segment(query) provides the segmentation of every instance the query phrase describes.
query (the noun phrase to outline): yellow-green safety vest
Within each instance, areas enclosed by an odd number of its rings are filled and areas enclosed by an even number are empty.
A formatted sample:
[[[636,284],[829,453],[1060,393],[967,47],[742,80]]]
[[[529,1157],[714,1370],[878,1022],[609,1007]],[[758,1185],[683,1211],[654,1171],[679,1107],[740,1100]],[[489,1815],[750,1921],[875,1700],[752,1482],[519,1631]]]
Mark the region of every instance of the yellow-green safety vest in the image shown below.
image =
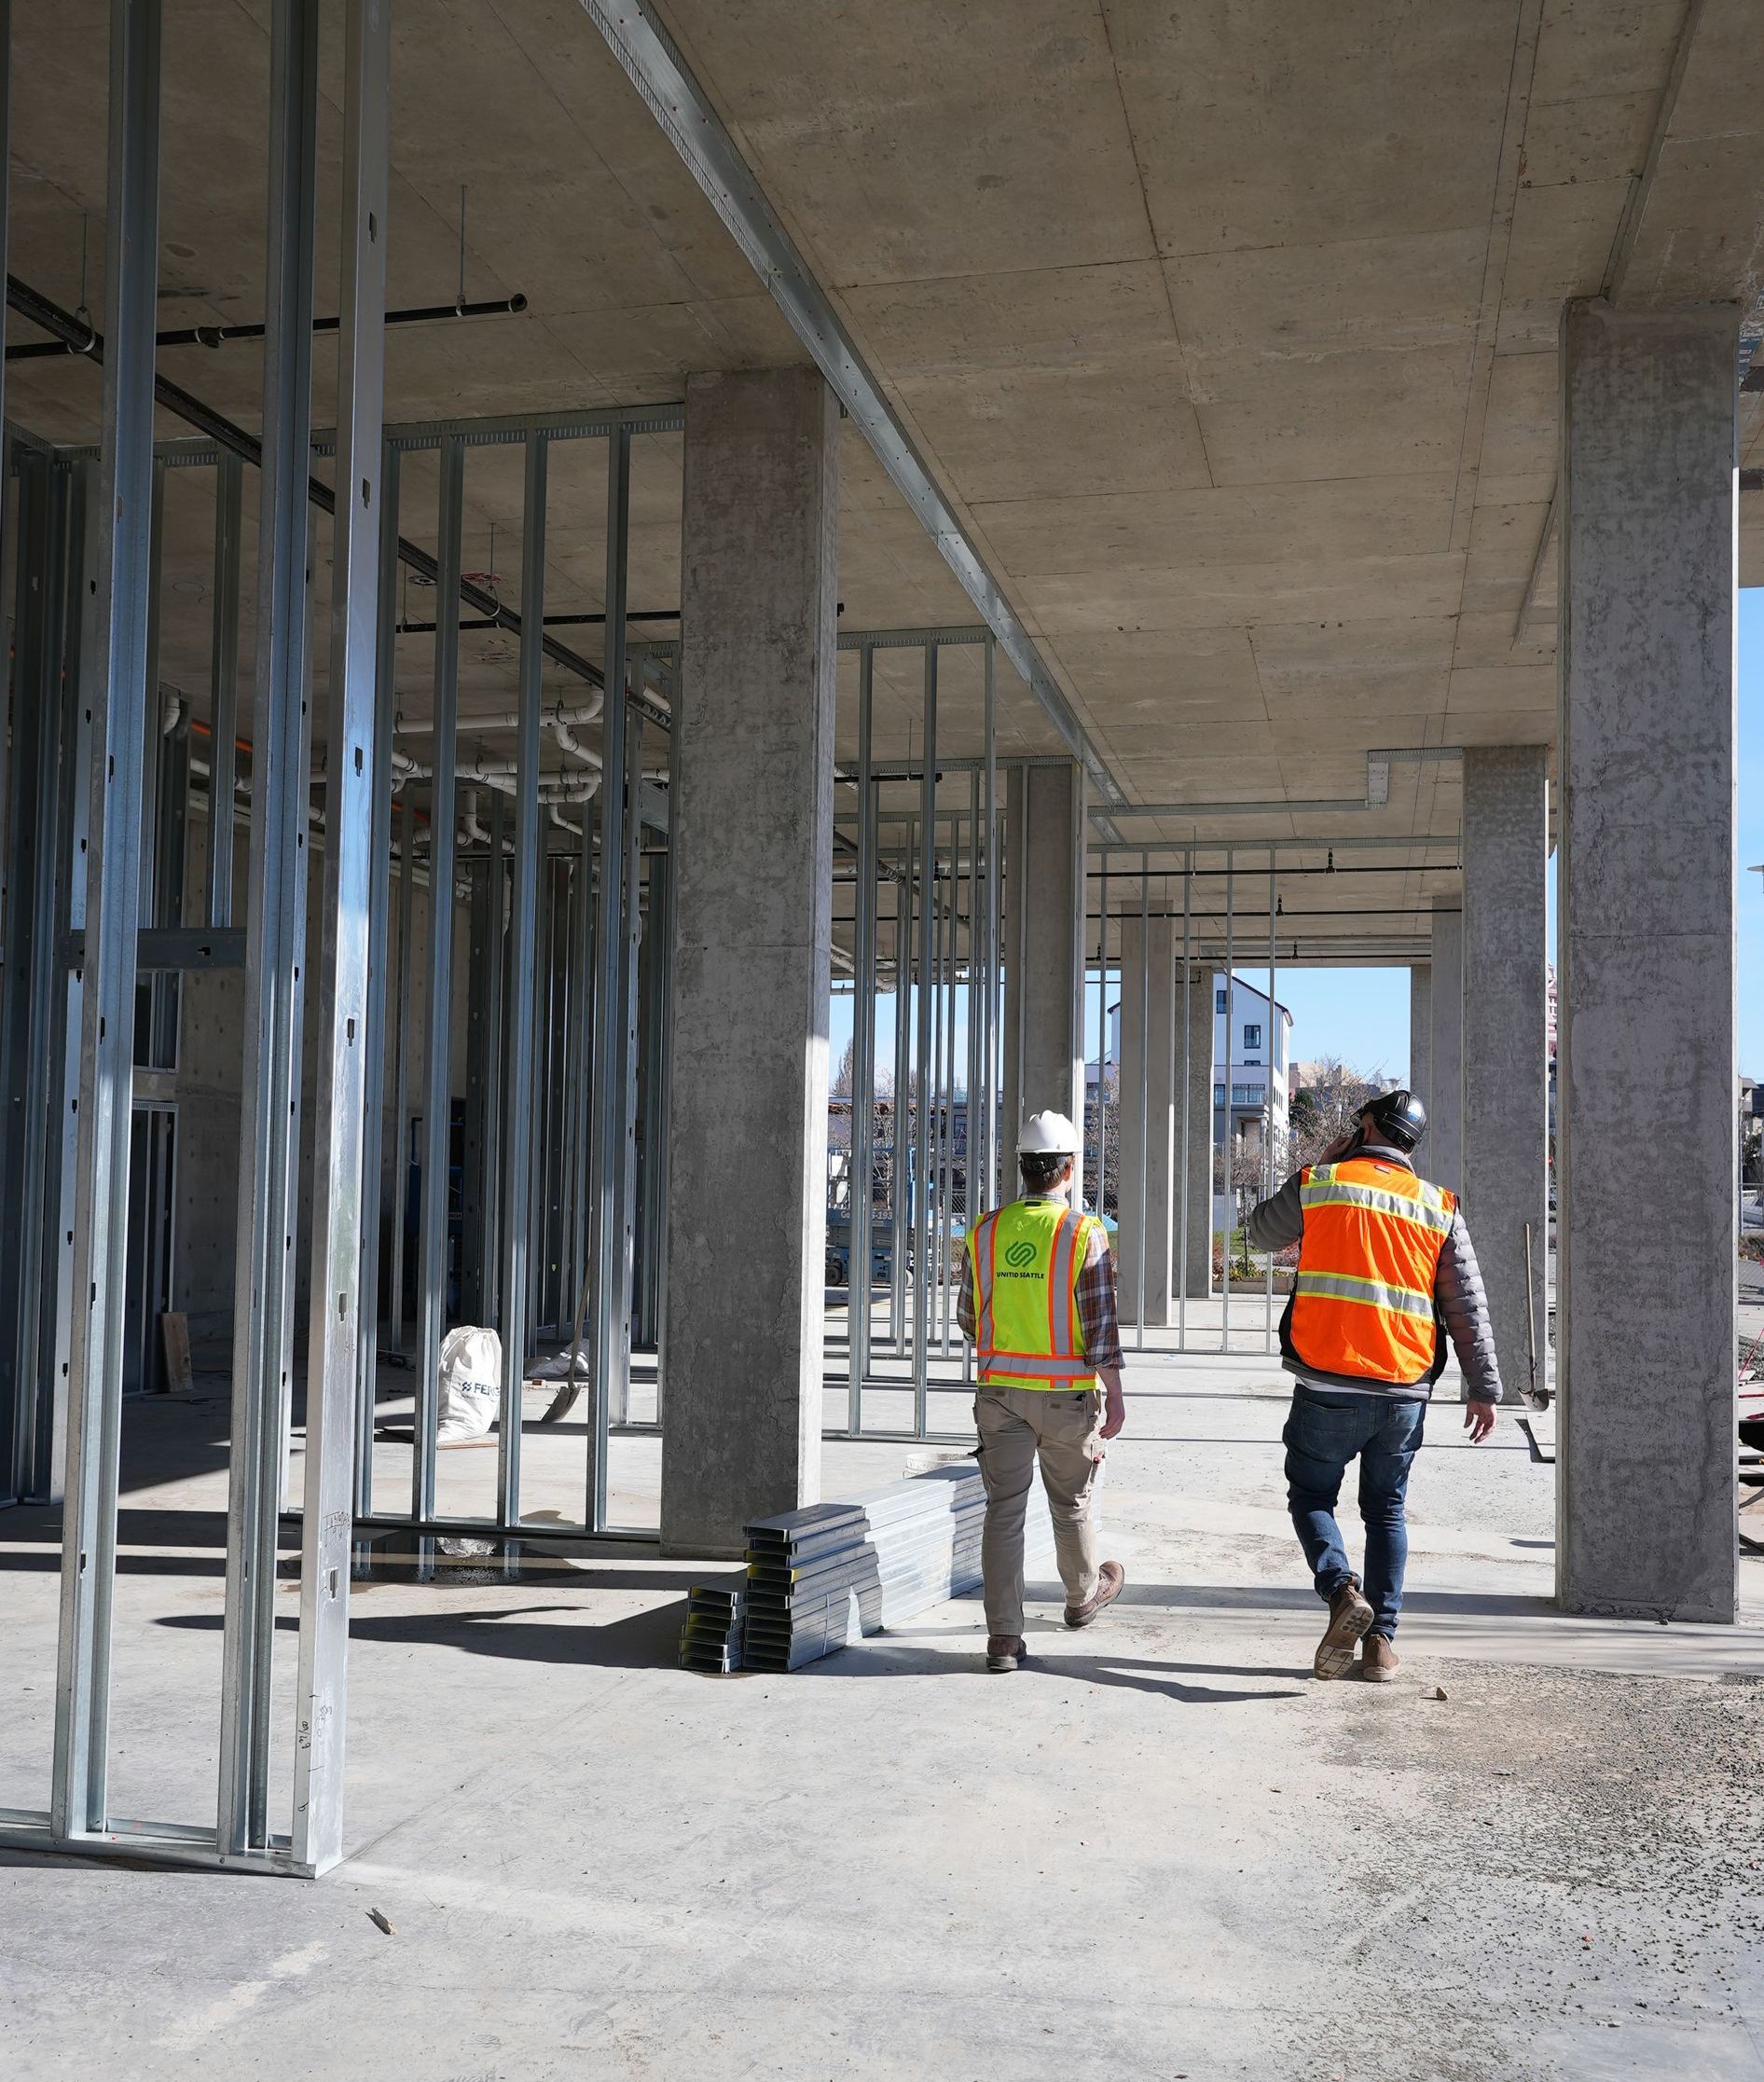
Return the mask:
[[[1012,1203],[985,1216],[970,1233],[966,1246],[974,1301],[976,1357],[981,1383],[1048,1391],[1084,1389],[1097,1386],[1095,1371],[1084,1363],[1084,1339],[1077,1301],[1078,1284],[1098,1220],[1053,1199],[1030,1198]]]

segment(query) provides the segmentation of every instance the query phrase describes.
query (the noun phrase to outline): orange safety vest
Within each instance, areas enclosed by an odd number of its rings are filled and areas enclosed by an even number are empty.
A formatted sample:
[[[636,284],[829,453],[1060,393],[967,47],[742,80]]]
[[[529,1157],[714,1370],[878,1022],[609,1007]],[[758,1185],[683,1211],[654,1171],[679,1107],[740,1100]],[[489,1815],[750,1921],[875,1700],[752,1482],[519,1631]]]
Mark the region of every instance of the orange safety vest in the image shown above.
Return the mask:
[[[983,1384],[1051,1391],[1095,1387],[1096,1372],[1086,1364],[1077,1291],[1096,1219],[1053,1200],[1028,1199],[1012,1203],[985,1216],[968,1234],[967,1252],[975,1303],[975,1344],[979,1378]]]
[[[1305,1168],[1300,1174],[1302,1229],[1298,1269],[1283,1331],[1290,1357],[1321,1372],[1409,1386],[1437,1375],[1440,1344],[1434,1295],[1438,1265],[1456,1213],[1456,1196],[1418,1178],[1409,1167],[1370,1154]]]

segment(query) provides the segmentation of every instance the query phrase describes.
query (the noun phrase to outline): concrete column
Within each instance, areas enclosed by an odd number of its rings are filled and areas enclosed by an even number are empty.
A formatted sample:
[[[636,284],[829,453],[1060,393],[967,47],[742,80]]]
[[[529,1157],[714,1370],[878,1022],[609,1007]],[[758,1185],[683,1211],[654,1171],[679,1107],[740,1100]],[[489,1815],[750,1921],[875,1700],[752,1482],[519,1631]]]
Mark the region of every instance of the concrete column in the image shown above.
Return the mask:
[[[1619,312],[1600,302],[1569,302],[1562,327],[1558,1117],[1560,1442],[1558,1593],[1571,1610],[1729,1622],[1736,1616],[1735,599],[1736,306]]]
[[[691,376],[686,386],[680,683],[674,708],[672,1051],[662,1540],[668,1551],[735,1556],[745,1522],[818,1500],[820,1476],[835,637],[838,414],[833,395],[815,370]]]
[[[1187,1194],[1187,1257],[1184,1290],[1191,1299],[1206,1299],[1211,1291],[1213,1194],[1213,1098],[1216,1021],[1212,968],[1204,965],[1192,968],[1188,988],[1188,1154],[1185,1179],[1178,1189]],[[1182,978],[1178,973],[1176,1047],[1178,1165],[1180,1159]],[[1177,1252],[1181,1250],[1180,1216],[1178,1212]]]
[[[1548,855],[1547,749],[1538,745],[1466,750],[1464,764],[1464,962],[1469,982],[1463,1006],[1463,1168],[1465,1212],[1486,1286],[1503,1383],[1509,1401],[1531,1385],[1545,1386],[1548,1130],[1545,874]]]
[[[1426,963],[1417,963],[1411,966],[1411,1030],[1408,1088],[1428,1104],[1431,1066],[1431,966]]]
[[[1055,1109],[1082,1125],[1084,1084],[1082,1013],[1085,808],[1082,770],[1075,764],[1013,770],[1007,783],[1007,844],[1004,922],[1006,986],[1005,1037],[1006,1148],[1014,1173],[1015,1137],[1022,1119],[1030,1112]]]
[[[1139,1322],[1139,1238],[1144,1235],[1144,1323],[1162,1327],[1173,1321],[1178,1105],[1174,987],[1178,933],[1169,919],[1152,919],[1144,934],[1139,918],[1129,914],[1122,922],[1122,1083],[1120,1166],[1119,1292],[1122,1319]],[[1142,1091],[1144,1098],[1144,1168],[1141,1174]]]
[[[1463,1188],[1463,1009],[1464,1001],[1463,920],[1460,898],[1437,899],[1433,915],[1430,979],[1431,1041],[1429,1050],[1428,1133],[1419,1153],[1423,1173],[1438,1184],[1458,1193]]]

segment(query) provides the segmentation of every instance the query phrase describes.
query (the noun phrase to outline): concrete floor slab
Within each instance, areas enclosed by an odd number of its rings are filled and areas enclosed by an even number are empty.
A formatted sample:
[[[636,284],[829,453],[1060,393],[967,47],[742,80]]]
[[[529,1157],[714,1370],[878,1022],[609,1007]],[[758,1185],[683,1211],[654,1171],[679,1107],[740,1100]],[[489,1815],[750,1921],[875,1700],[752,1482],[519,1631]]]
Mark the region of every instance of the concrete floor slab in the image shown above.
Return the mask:
[[[320,2047],[388,2075],[733,2076],[1237,2077],[1274,2082],[1760,2075],[1764,1732],[1756,1705],[1764,1629],[1639,1628],[1557,1620],[1546,1608],[1553,1488],[1504,1418],[1490,1447],[1465,1448],[1443,1403],[1414,1476],[1412,1585],[1399,1682],[1377,1690],[1307,1675],[1319,1618],[1281,1509],[1282,1376],[1266,1358],[1188,1360],[1129,1353],[1130,1429],[1110,1456],[1104,1515],[1130,1573],[1122,1606],[1082,1635],[1059,1627],[1055,1584],[1035,1587],[1028,1669],[1009,1680],[983,1674],[978,1605],[963,1600],[791,1677],[693,1678],[668,1666],[691,1566],[632,1551],[572,1552],[569,1577],[420,1584],[388,1574],[354,1595],[348,1863],[316,1886],[0,1857],[1,2017],[10,2075],[306,2076]],[[127,1510],[186,1515],[126,1524],[122,1664],[131,1740],[171,1750],[192,1795],[213,1739],[200,1720],[214,1656],[218,1554],[196,1538],[221,1489],[198,1413],[139,1410],[131,1422],[185,1423],[152,1469],[132,1458]],[[55,1579],[14,1513],[0,1517],[11,1650],[48,1633]],[[915,1448],[828,1441],[829,1493],[856,1494],[898,1477]],[[0,1719],[0,1799],[17,1778],[21,1724]],[[631,1459],[619,1479],[634,1498],[655,1476]],[[1745,1563],[1752,1605],[1764,1606],[1764,1564]]]

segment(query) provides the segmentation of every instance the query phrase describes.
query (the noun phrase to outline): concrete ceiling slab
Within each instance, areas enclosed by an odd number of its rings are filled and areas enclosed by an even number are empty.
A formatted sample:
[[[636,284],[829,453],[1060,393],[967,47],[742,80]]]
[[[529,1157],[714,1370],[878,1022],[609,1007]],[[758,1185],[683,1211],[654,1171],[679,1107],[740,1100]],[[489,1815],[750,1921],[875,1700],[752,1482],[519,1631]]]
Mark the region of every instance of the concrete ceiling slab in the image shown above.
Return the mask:
[[[1619,285],[1625,302],[1737,300],[1749,310],[1764,288],[1764,111],[1759,95],[1760,31],[1755,0],[1703,0],[1693,15],[1694,35],[1686,51],[1664,136],[1660,137],[1652,181],[1639,200],[1633,242]]]
[[[971,0],[955,10],[935,0],[850,0],[837,8],[803,8],[792,0],[750,0],[743,7],[689,4],[667,11],[695,69],[726,97],[737,139],[776,174],[776,190],[826,283],[835,286],[1151,257],[1153,250],[1104,21],[1097,10],[1061,0]]]
[[[1152,489],[1170,484],[1204,485],[1210,481],[1206,449],[1188,388],[1180,348],[1174,341],[1099,354],[1080,362],[900,379],[896,392],[912,425],[970,503],[1099,492],[1119,488]]]
[[[1741,522],[1739,531],[1739,584],[1743,586],[1764,586],[1764,498],[1741,501]]]
[[[1187,255],[1164,262],[1178,325],[1189,351],[1203,361],[1257,352],[1306,357],[1364,347],[1400,352],[1450,348],[1465,339],[1476,322],[1488,243],[1486,226],[1462,229]]]
[[[1206,762],[1218,763],[1239,754],[1255,761],[1275,761],[1283,747],[1282,733],[1258,714],[1224,720],[1193,714],[1175,703],[1141,710],[1138,720],[1114,727],[1109,741],[1123,756],[1132,753],[1138,794],[1151,801],[1186,792],[1199,795],[1200,784],[1183,778]]]
[[[1557,679],[1553,664],[1496,667],[1454,667],[1449,679],[1448,706],[1451,712],[1530,710],[1553,714],[1557,695]]]
[[[1495,356],[1491,372],[1487,410],[1480,458],[1481,470],[1495,478],[1554,467],[1558,402],[1558,364],[1553,349],[1550,352]]]
[[[1764,277],[1764,62],[1754,0],[1703,0],[1678,68],[1686,0],[1506,0],[1433,9],[1397,0],[1322,11],[1260,0],[1205,9],[1149,0],[854,0],[806,10],[794,0],[663,0],[659,9],[945,491],[1131,793],[1145,800],[1356,793],[1367,745],[1547,737],[1554,711],[1553,559],[1537,561],[1554,487],[1560,304],[1619,273],[1629,300],[1749,295]],[[693,368],[799,364],[806,352],[575,0],[436,0],[397,12],[391,254],[393,302],[442,302],[455,293],[462,183],[467,185],[467,294],[527,294],[524,318],[393,334],[388,407],[394,418],[675,397]],[[260,316],[268,0],[192,0],[169,11],[163,305],[168,324]],[[90,217],[88,300],[101,308],[105,0],[14,0],[32,91],[14,96],[13,268],[69,305],[78,299],[80,217]],[[852,424],[841,439],[844,627],[972,621],[974,610]],[[554,450],[548,599],[564,612],[598,613],[604,574],[601,460]],[[631,598],[665,609],[678,600],[678,440],[638,444]],[[199,472],[168,499],[168,569],[188,591],[165,654],[203,695],[211,490]],[[99,372],[82,363],[14,364],[8,403],[30,425],[70,438],[96,426]],[[511,459],[475,454],[467,474],[467,563],[517,572],[519,498]],[[1454,770],[1398,773],[1385,812],[1298,821],[1328,835],[1454,829],[1461,793]],[[166,368],[248,427],[259,413],[259,354],[167,349]],[[336,8],[324,17],[319,295],[333,293],[341,74]],[[879,740],[905,749],[918,709],[918,655],[884,653],[875,667]],[[462,683],[489,708],[513,683],[506,632],[467,635]],[[978,653],[946,665],[944,744],[979,731]],[[1002,744],[1054,751],[1046,717],[1001,669]],[[434,458],[407,460],[407,533],[434,541]],[[433,638],[399,641],[400,700],[424,705]],[[1742,575],[1764,576],[1764,500],[1748,493],[1741,509]],[[1757,462],[1764,403],[1747,400],[1744,447]],[[319,342],[315,383],[328,396],[335,350]],[[841,730],[857,679],[841,660]]]
[[[1378,476],[1358,479],[1129,493],[974,505],[975,517],[1007,566],[1027,581],[1045,572],[1082,573],[1109,572],[1151,540],[1164,543],[1172,560],[1185,564],[1284,562],[1314,553],[1320,543],[1341,557],[1404,555],[1422,544],[1443,549],[1448,544],[1454,483],[1449,475]]]
[[[1545,0],[1532,85],[1533,101],[1541,104],[1633,93],[1650,95],[1657,104],[1687,13],[1682,0]]]
[[[1103,355],[1166,346],[1174,337],[1169,291],[1160,266],[1151,260],[958,276],[848,288],[842,293],[841,304],[896,379],[1086,363]]]
[[[1455,469],[1471,371],[1468,349],[1456,354],[1394,354],[1361,349],[1315,361],[1260,356],[1196,373],[1195,385],[1199,422],[1213,476],[1220,483],[1279,483],[1303,479],[1362,477],[1378,472],[1424,473]]]
[[[807,358],[769,296],[758,294],[742,297],[557,313],[546,320],[546,330],[612,399],[622,403],[658,402],[682,396],[687,373],[712,365],[721,369],[772,368]]]
[[[1470,547],[1464,573],[1463,611],[1472,613],[1507,611],[1516,616],[1523,600],[1536,558],[1537,545],[1550,517],[1548,503],[1513,506],[1495,506],[1479,503],[1473,517]]]
[[[1544,627],[1528,625],[1523,634],[1516,634],[1513,615],[1500,614],[1459,614],[1451,655],[1454,666],[1553,665],[1557,652],[1553,621]]]
[[[1543,188],[1567,184],[1638,178],[1642,175],[1660,103],[1660,80],[1669,58],[1655,54],[1656,71],[1648,86],[1627,91],[1597,91],[1558,100],[1541,98],[1535,80],[1528,108],[1520,189]]]
[[[1320,699],[1310,705],[1283,703],[1280,719],[1275,726],[1283,753],[1342,753],[1347,762],[1346,793],[1353,795],[1363,791],[1366,768],[1363,751],[1342,751],[1344,744],[1357,748],[1362,738],[1382,746],[1414,745],[1439,739],[1440,715],[1436,705],[1383,714],[1372,713],[1354,715],[1351,732],[1344,730],[1344,720],[1330,702]],[[1311,794],[1330,792],[1313,788]]]
[[[1370,717],[1404,713],[1423,713],[1443,707],[1456,625],[1451,614],[1400,618],[1371,615],[1356,620],[1323,619],[1258,623],[1252,641],[1262,687],[1269,702],[1313,699],[1329,710],[1355,699],[1362,702],[1358,713]]]
[[[1555,735],[1555,712],[1553,705],[1547,709],[1524,709],[1453,713],[1447,718],[1451,741],[1468,746],[1522,744],[1553,745]]]
[[[1130,755],[1137,751],[1133,734],[1149,730],[1153,736],[1149,750],[1167,757],[1200,735],[1212,743],[1222,730],[1235,742],[1252,743],[1266,713],[1247,630],[1230,628],[1076,635],[1050,640],[1048,647],[1071,683],[1084,687],[1104,720],[1097,724],[1100,736],[1134,776],[1134,793],[1151,797],[1159,791],[1141,779]]]
[[[1416,8],[1399,0],[1373,0],[1344,14],[1261,0],[1225,8],[1171,8],[1165,0],[1105,0],[1105,10],[1161,253],[1168,255],[1238,247],[1318,244],[1338,240],[1345,224],[1364,237],[1457,229],[1486,223],[1489,170],[1498,144],[1512,57],[1511,10],[1486,7]]]
[[[1603,181],[1578,180],[1552,185],[1523,185],[1516,199],[1503,280],[1504,319],[1509,326],[1543,327],[1551,343],[1564,298],[1597,295],[1604,284],[1632,183],[1628,174]]]
[[[1053,574],[1022,581],[1022,591],[1049,630],[1249,626],[1265,613],[1281,621],[1371,618],[1383,614],[1433,618],[1455,613],[1462,589],[1464,557],[1456,552],[1339,559],[1317,556],[1279,565],[1242,564],[1171,569],[1119,569],[1111,572],[1071,576]]]

